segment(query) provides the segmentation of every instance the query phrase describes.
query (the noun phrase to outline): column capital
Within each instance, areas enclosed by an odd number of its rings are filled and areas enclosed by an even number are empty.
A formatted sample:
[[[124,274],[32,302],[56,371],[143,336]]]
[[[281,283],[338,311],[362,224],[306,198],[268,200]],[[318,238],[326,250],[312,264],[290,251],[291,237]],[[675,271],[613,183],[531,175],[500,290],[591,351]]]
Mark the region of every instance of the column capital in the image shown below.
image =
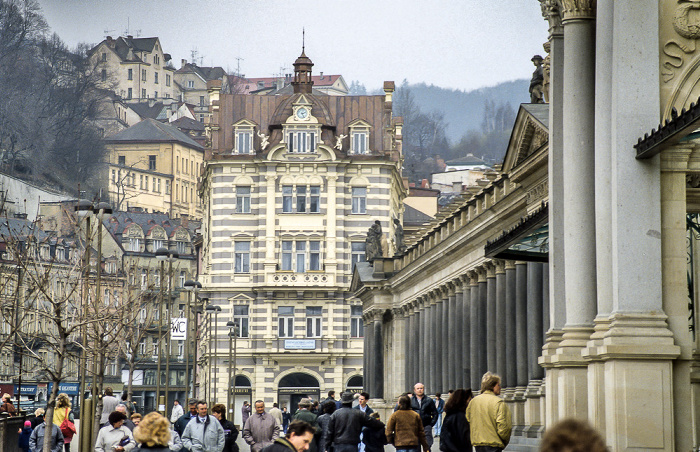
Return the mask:
[[[464,275],[461,275],[450,282],[454,287],[454,292],[456,293],[460,293],[464,291]]]
[[[557,0],[559,4],[563,25],[570,21],[581,20],[594,20],[596,15],[597,0]]]
[[[690,157],[694,149],[693,144],[687,144],[683,145],[675,145],[666,149],[660,153],[660,163],[661,171],[668,172],[686,172],[688,169]]]
[[[504,274],[505,272],[505,261],[500,259],[498,259],[493,261],[495,268],[495,274]]]
[[[555,0],[539,0],[543,18],[548,21],[550,37],[556,34],[563,34],[561,12],[559,3]]]
[[[486,273],[486,278],[495,278],[496,270],[496,268],[495,261],[489,261],[484,264],[484,266]]]
[[[505,263],[505,270],[510,270],[515,269],[515,261],[510,260],[506,260]]]

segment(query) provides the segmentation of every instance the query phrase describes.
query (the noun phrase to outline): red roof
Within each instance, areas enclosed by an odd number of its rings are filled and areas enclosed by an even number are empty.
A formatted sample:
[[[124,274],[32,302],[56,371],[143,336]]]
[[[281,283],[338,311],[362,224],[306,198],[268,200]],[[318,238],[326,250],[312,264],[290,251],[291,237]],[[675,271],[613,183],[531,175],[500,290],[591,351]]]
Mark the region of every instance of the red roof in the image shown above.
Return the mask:
[[[248,94],[251,92],[259,90],[258,83],[262,82],[264,88],[271,88],[275,86],[275,82],[279,80],[283,80],[285,86],[293,81],[293,76],[288,78],[280,77],[244,78],[233,75],[229,77],[229,84],[239,86],[236,90],[236,94]],[[321,87],[332,86],[342,75],[313,75],[312,79],[314,87]]]

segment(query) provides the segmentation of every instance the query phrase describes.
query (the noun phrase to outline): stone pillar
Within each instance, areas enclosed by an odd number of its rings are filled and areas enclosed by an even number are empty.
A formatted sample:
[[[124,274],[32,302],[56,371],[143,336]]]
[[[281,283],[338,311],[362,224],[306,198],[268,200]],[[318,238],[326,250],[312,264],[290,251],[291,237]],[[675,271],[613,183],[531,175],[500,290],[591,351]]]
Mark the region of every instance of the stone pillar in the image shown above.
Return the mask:
[[[487,287],[486,322],[487,339],[486,356],[486,370],[496,373],[496,368],[497,354],[496,347],[497,337],[499,333],[496,322],[497,317],[496,284],[496,268],[494,261],[487,268]]]
[[[442,322],[443,317],[444,305],[443,291],[441,287],[436,294],[435,317],[435,330],[436,336],[435,345],[433,353],[436,358],[436,365],[433,369],[433,374],[435,378],[434,385],[430,388],[433,393],[441,391],[443,380],[445,376],[443,371],[445,363],[443,359],[444,342],[443,341],[443,331],[445,326]]]
[[[407,329],[405,339],[405,350],[406,358],[405,377],[403,383],[403,387],[406,388],[410,387],[410,382],[412,379],[412,373],[414,366],[413,362],[415,351],[415,344],[414,340],[416,331],[415,328],[415,314],[412,301],[411,303],[406,304],[407,316]]]
[[[364,326],[363,324],[364,334],[364,355],[363,357],[364,365],[363,379],[364,389],[373,396],[373,388],[374,376],[372,371],[373,365],[372,355],[373,351],[373,338],[374,334],[372,317],[371,314],[365,314],[363,318]]]
[[[563,334],[563,328],[566,322],[566,305],[564,267],[565,258],[563,225],[565,212],[564,195],[566,189],[563,177],[563,130],[564,114],[563,110],[564,68],[564,35],[560,9],[558,0],[540,0],[543,15],[549,26],[550,63],[549,108],[549,150],[548,154],[549,222],[549,269],[551,273],[549,288],[550,322],[545,326],[548,330],[540,364],[547,369],[546,376],[547,395],[546,400],[546,425],[551,425],[559,419],[558,408],[558,382],[559,370],[554,364],[556,353]]]
[[[517,381],[516,362],[516,278],[516,269],[513,261],[506,261],[505,266],[505,310],[506,322],[504,330],[505,332],[505,355],[507,358],[505,361],[505,370],[502,376],[502,381],[507,392],[514,390]]]
[[[450,320],[449,319],[449,288],[445,286],[441,292],[441,297],[442,301],[441,305],[441,317],[439,320],[441,337],[440,342],[441,346],[440,350],[441,358],[441,364],[439,367],[441,374],[441,392],[446,393],[448,389],[449,383],[448,383],[450,375],[449,368],[449,364],[452,360],[448,352],[450,338],[454,338],[454,336],[448,336]]]
[[[462,286],[463,293],[462,300],[462,314],[461,318],[462,336],[462,353],[461,382],[460,387],[465,388],[471,388],[471,355],[470,338],[472,326],[470,312],[471,297],[470,286],[470,279],[467,274],[459,279]]]
[[[375,314],[373,325],[373,385],[371,397],[380,399],[384,398],[384,355],[382,323],[382,311]]]
[[[461,312],[458,299],[461,298],[462,288],[458,281],[453,281],[449,283],[450,288],[449,297],[449,332],[448,334],[451,353],[448,369],[449,375],[447,389],[456,389],[460,387],[460,383],[458,370],[461,366],[461,360],[465,352],[461,347],[461,332],[458,326],[460,322]]]
[[[558,385],[567,392],[559,393],[559,416],[585,418],[587,414],[587,364],[582,357],[581,353],[592,333],[593,321],[597,311],[595,237],[595,201],[594,190],[571,189],[564,192],[564,233],[565,261],[566,323],[563,336],[556,353],[557,364],[560,368]],[[562,14],[564,29],[564,80],[563,103],[564,110],[563,139],[563,182],[566,187],[589,187],[594,184],[595,78],[595,0],[570,0],[562,3]]]
[[[470,382],[473,391],[479,391],[480,387],[481,376],[479,373],[480,369],[479,358],[479,343],[483,340],[483,336],[480,336],[479,315],[479,282],[480,274],[477,270],[469,273],[471,278],[470,283],[470,319]]]
[[[392,350],[391,354],[387,357],[387,367],[393,368],[383,373],[382,378],[384,385],[384,397],[390,400],[405,391],[405,387],[404,382],[407,376],[407,372],[408,342],[408,336],[407,332],[408,324],[408,306],[404,305],[393,309],[392,311],[393,315],[392,326],[386,335],[391,335],[391,339],[387,341],[389,346]]]
[[[478,292],[478,312],[477,316],[478,322],[478,337],[477,342],[478,364],[478,369],[479,385],[476,387],[480,388],[480,382],[483,375],[488,369],[487,355],[488,337],[487,317],[488,301],[488,294],[487,277],[488,267],[484,265],[479,273]]]
[[[496,261],[496,266],[495,270],[496,276],[496,294],[495,298],[496,312],[495,326],[496,336],[496,345],[495,349],[496,361],[495,372],[502,377],[502,384],[506,371],[506,363],[507,359],[506,352],[506,288],[505,261]]]
[[[516,345],[516,352],[515,356],[516,368],[516,372],[515,387],[512,396],[513,433],[514,435],[518,436],[522,435],[525,425],[525,393],[528,381],[528,377],[527,373],[528,369],[527,324],[527,263],[523,262],[516,262],[515,269],[516,286],[515,289]]]
[[[430,344],[428,343],[429,339],[428,313],[427,311],[428,299],[425,295],[420,298],[420,323],[419,336],[420,358],[419,362],[424,364],[417,366],[418,377],[418,381],[422,382],[425,384],[427,380],[427,376],[429,360],[428,360]]]
[[[429,349],[429,368],[427,373],[426,394],[429,391],[434,392],[435,390],[437,378],[437,365],[439,360],[437,353],[437,334],[438,330],[437,313],[437,294],[433,291],[429,296],[429,301],[430,305],[428,310],[429,322],[429,341],[428,345]]]
[[[525,394],[526,399],[525,408],[525,422],[527,426],[523,432],[526,437],[540,437],[545,427],[541,422],[541,407],[540,402],[542,382],[544,375],[544,369],[538,364],[537,360],[542,349],[543,341],[543,311],[542,307],[544,299],[543,294],[543,275],[541,263],[529,262],[527,266],[527,319],[528,361],[528,384]]]

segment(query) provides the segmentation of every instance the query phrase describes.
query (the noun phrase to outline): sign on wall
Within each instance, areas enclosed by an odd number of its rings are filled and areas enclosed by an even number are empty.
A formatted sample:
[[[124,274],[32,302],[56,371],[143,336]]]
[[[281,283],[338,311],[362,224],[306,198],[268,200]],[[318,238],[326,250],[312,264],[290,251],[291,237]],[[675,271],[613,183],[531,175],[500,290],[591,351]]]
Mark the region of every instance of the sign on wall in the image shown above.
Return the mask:
[[[187,340],[187,318],[171,318],[171,340]]]
[[[310,339],[312,340],[298,339],[289,339],[284,341],[284,348],[287,350],[311,350],[315,349],[316,340]]]

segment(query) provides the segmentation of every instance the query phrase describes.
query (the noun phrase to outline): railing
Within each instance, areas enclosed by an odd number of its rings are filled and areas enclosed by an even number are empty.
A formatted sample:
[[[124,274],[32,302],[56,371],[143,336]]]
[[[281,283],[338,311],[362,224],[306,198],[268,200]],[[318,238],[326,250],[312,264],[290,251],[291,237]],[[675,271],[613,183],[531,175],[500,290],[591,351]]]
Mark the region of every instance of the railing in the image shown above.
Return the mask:
[[[310,286],[325,286],[332,282],[332,278],[328,274],[321,272],[298,273],[286,272],[279,272],[272,275],[268,282],[268,283],[273,285]]]

